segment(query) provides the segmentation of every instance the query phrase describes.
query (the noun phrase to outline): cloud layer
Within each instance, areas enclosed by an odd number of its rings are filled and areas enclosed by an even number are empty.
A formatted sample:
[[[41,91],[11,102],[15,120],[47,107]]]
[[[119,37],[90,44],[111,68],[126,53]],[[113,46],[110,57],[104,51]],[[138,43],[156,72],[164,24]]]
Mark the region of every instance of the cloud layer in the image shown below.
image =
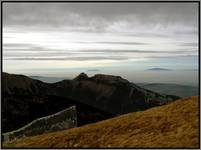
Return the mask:
[[[25,61],[35,61],[42,60],[48,66],[48,61],[59,61],[69,63],[72,65],[71,61],[90,61],[100,61],[101,64],[104,61],[121,61],[146,60],[167,57],[177,57],[198,56],[198,3],[104,3],[33,3],[3,3],[3,52],[4,68],[9,68],[10,61],[17,61],[19,64]],[[76,68],[76,63],[72,66]],[[28,67],[25,63],[25,68]]]

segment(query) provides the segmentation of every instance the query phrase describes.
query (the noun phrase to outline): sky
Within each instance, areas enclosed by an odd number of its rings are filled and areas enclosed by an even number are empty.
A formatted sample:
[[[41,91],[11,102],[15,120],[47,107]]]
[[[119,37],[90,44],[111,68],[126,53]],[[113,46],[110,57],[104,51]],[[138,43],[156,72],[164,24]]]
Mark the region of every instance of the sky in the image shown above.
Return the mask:
[[[119,68],[119,70],[125,69],[144,70],[148,68],[156,67],[173,69],[177,70],[182,69],[198,69],[198,3],[3,3],[3,71],[14,73],[27,73],[41,71],[49,72],[57,70],[68,70],[84,68],[100,69],[109,68]]]

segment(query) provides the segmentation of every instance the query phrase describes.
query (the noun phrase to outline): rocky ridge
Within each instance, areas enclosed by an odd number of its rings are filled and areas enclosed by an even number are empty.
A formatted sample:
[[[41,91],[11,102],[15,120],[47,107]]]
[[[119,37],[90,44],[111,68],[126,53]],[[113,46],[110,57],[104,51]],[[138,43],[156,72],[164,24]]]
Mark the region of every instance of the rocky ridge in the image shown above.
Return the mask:
[[[48,133],[61,130],[68,129],[75,127],[77,127],[77,117],[76,108],[77,107],[73,106],[69,108],[68,108],[54,114],[40,118],[39,118],[35,120],[23,127],[17,130],[10,132],[9,132],[3,134],[3,139],[4,141],[8,141],[21,138],[24,137],[37,135],[41,134]]]
[[[98,74],[89,78],[85,73],[82,73],[73,80],[65,80],[55,83],[46,83],[21,75],[3,73],[2,78],[3,78],[2,83],[2,127],[3,133],[17,129],[39,117],[43,117],[62,110],[76,104],[78,116],[78,126],[93,122],[99,121],[105,119],[121,114],[142,110],[157,106],[163,105],[174,101],[179,98],[178,96],[163,95],[140,87],[118,76]]]

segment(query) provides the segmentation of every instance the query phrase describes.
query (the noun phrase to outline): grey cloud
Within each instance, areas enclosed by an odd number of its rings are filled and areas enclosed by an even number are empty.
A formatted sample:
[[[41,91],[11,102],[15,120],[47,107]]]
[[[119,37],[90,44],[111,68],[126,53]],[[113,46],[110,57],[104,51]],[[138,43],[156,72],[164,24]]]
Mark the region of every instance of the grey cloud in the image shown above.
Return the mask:
[[[78,56],[70,57],[61,57],[63,58],[59,57],[35,57],[31,56],[33,57],[5,57],[2,59],[7,60],[17,60],[21,61],[32,60],[32,61],[34,60],[49,61],[65,61],[70,60],[81,61],[85,61],[102,60],[127,60],[135,58],[140,58],[138,57],[121,56],[111,56],[113,57],[105,56],[99,56],[83,57]],[[164,59],[179,58],[177,59],[186,58],[193,58],[198,59],[198,55],[182,54],[184,55],[179,55],[163,56],[150,56],[145,58],[154,59]]]
[[[98,49],[81,49],[77,50],[67,49],[51,49],[39,46],[40,45],[30,44],[26,44],[8,43],[4,43],[3,48],[3,57],[7,59],[11,59],[14,57],[19,57],[19,60],[24,60],[20,57],[22,56],[31,57],[25,59],[29,59],[33,58],[33,60],[41,59],[43,58],[38,58],[36,59],[32,57],[44,56],[43,60],[48,60],[53,58],[51,57],[64,56],[70,56],[74,58],[69,58],[71,61],[71,59],[75,60],[77,58],[82,60],[84,56],[85,61],[87,58],[91,59],[91,57],[104,57],[106,58],[110,57],[110,59],[115,59],[123,55],[128,55],[123,57],[125,58],[123,59],[129,59],[132,55],[130,57],[130,54],[163,54],[161,55],[168,54],[172,54],[170,55],[177,54],[193,54],[197,53],[197,50],[194,50],[180,49],[172,51],[172,50],[167,51],[157,50],[149,50],[137,49],[139,50],[131,49],[133,50],[125,49],[116,49],[112,48]],[[111,44],[140,45],[145,45],[149,43],[128,42],[77,42],[78,44],[82,43],[87,44],[91,43],[106,44]],[[90,57],[86,57],[86,56],[90,56]],[[59,60],[62,58],[58,58]],[[185,43],[188,44],[190,43]]]
[[[149,50],[137,49],[139,50],[133,49],[130,50],[126,49],[115,49],[111,48],[97,49],[83,49],[79,50],[73,49],[75,50],[67,49],[51,49],[43,47],[38,45],[32,44],[26,44],[8,43],[4,43],[3,45],[3,49],[4,53],[9,52],[19,52],[23,51],[29,53],[27,52],[37,52],[41,53],[39,55],[46,55],[62,54],[60,55],[67,54],[90,54],[105,53],[107,54],[112,53],[151,53],[166,54],[170,53],[168,54],[193,53],[198,52],[196,48],[192,49],[177,49],[173,51],[171,50],[167,51],[163,50]],[[76,42],[74,43],[83,44],[97,43],[100,44],[114,44],[133,45],[147,45],[150,43],[131,42]],[[196,46],[199,44],[195,43],[177,43],[178,45],[183,46]],[[31,56],[32,53],[30,53]]]
[[[56,57],[52,58],[54,57],[49,58],[51,57],[12,57],[4,58],[4,60],[36,60],[49,61],[47,60],[56,61],[64,61],[68,60],[83,61],[101,60],[126,60],[129,58],[121,56],[114,57],[110,58],[112,57],[98,56],[94,56],[92,57],[61,57],[63,58]]]
[[[95,50],[95,49],[91,51],[85,50],[73,50],[65,49],[61,50],[55,49],[49,49],[38,45],[30,44],[25,44],[9,43],[4,43],[3,46],[3,51],[6,52],[10,52],[8,51],[15,52],[22,52],[20,51],[29,52],[56,52],[56,54],[60,53],[64,53],[64,54],[68,52],[68,53],[73,52],[85,52],[91,53],[93,51],[94,53],[99,52],[106,52],[109,50]],[[110,44],[114,45],[118,44],[123,45],[148,45],[149,43],[132,42],[75,42],[73,43],[84,44]],[[125,52],[129,52],[129,51],[122,51]],[[121,51],[116,51],[119,52]]]
[[[196,42],[192,43],[182,43],[178,45],[183,46],[189,46],[192,47],[190,46],[197,47],[198,47],[198,43],[194,43]]]
[[[118,23],[119,21],[123,21],[129,23],[131,28],[140,25],[144,25],[151,29],[155,26],[159,25],[165,28],[177,24],[184,26],[191,26],[192,28],[196,28],[198,23],[197,16],[198,5],[195,3],[81,3],[77,4],[67,3],[50,4],[46,3],[3,3],[3,26],[22,26],[35,27],[39,29],[43,26],[46,28],[52,27],[55,28],[66,27],[73,31],[90,31],[99,32],[106,31],[109,26],[114,23]]]
[[[22,48],[3,48],[3,52],[22,52],[20,51],[29,52],[47,52],[51,50],[39,47],[25,48],[26,47]]]
[[[145,20],[149,19],[150,20],[158,19],[157,20],[167,21],[167,22],[171,21],[176,22],[174,21],[182,20],[186,23],[186,19],[190,19],[189,22],[197,17],[196,12],[198,8],[198,4],[194,3],[187,3],[189,4],[181,3],[80,3],[73,4],[71,3],[42,3],[44,4],[38,3],[3,3],[3,10],[4,16],[7,22],[12,24],[13,23],[8,21],[16,20],[14,21],[21,20],[19,21],[26,19],[31,21],[35,21],[40,20],[41,24],[42,23],[47,20],[47,23],[51,23],[52,19],[55,19],[52,21],[60,21],[65,20],[68,15],[72,13],[72,17],[76,18],[77,14],[81,14],[85,17],[93,17],[106,18],[110,19],[116,17],[122,19],[121,16],[129,16],[130,14],[134,14],[140,16],[147,16],[143,19]],[[18,16],[18,18],[14,18],[13,16]],[[150,18],[148,17],[153,16]]]
[[[135,42],[76,42],[74,43],[87,44],[114,44],[127,45],[148,45],[151,43],[147,43]]]
[[[79,54],[71,52],[59,52],[55,51],[51,52],[43,52],[31,53],[28,51],[29,52],[22,51],[24,52],[10,53],[4,52],[3,55],[3,57],[9,58],[10,57],[16,57],[27,56],[36,57],[40,56],[51,57],[49,58],[53,57],[62,56],[68,55],[66,56],[74,56],[79,55]]]
[[[168,56],[151,56],[146,58],[161,59],[159,58],[165,59],[178,58],[180,60],[182,58],[197,58],[198,60],[198,55],[188,55],[184,54],[186,55],[178,55],[174,56],[176,55]]]
[[[127,33],[123,32],[125,33],[121,32],[123,33],[117,33],[119,34],[127,36],[136,37],[155,37],[164,38],[171,37],[169,34],[165,33]]]
[[[31,47],[36,46],[32,44],[18,43],[3,43],[3,47],[16,47],[14,48],[19,47]]]
[[[3,51],[5,52],[12,51],[14,52],[25,51],[29,52],[27,51],[31,52],[29,51],[36,52],[44,52],[49,51],[51,50],[44,47],[37,45],[33,44],[17,43],[3,43]]]
[[[171,37],[172,35],[165,33],[126,33],[124,34],[128,36],[143,37],[155,37],[164,38]],[[192,36],[198,35],[198,28],[193,28],[195,29],[191,29],[180,31],[175,31],[172,33],[173,35],[182,36],[187,35],[185,36],[190,36],[194,35]]]
[[[194,29],[191,29],[187,31],[177,31],[173,32],[176,34],[185,35],[197,35],[198,37],[198,28]]]
[[[157,51],[137,50],[81,50],[79,51],[48,51],[44,52],[40,51],[41,52],[36,51],[36,53],[32,53],[24,51],[16,52],[4,52],[3,55],[3,59],[8,60],[55,60],[74,60],[78,61],[103,60],[126,60],[134,58],[138,58],[134,56],[136,55],[134,54],[169,54],[172,56],[171,57],[175,55],[191,55],[198,51]],[[160,56],[152,57],[146,56],[146,58],[164,58],[166,57]]]
[[[28,53],[30,52],[38,52],[37,56],[40,55],[52,55],[52,56],[56,55],[75,54],[73,55],[88,54],[92,54],[96,55],[100,53],[107,55],[111,53],[119,53],[117,54],[123,53],[121,54],[130,53],[136,53],[145,54],[147,53],[152,54],[150,53],[157,54],[172,54],[189,53],[194,53],[198,51],[196,50],[194,50],[180,49],[172,51],[170,49],[169,51],[165,50],[161,51],[163,50],[139,50],[117,49],[110,49],[112,48],[104,49],[89,49],[73,50],[67,49],[57,50],[40,47],[35,46],[35,47],[28,48],[24,49],[16,48],[8,49],[4,48],[4,53],[11,52],[22,52],[17,55],[21,55],[26,54],[35,55],[35,53]],[[15,54],[13,53],[12,53],[10,54]]]
[[[104,49],[106,50],[84,50],[81,52],[91,52],[91,53],[95,52],[110,53],[150,53],[161,54],[165,54],[163,53],[167,54],[170,53],[168,54],[173,54],[188,53],[197,52],[197,50],[193,50],[183,51],[179,50],[171,51],[162,51],[146,50],[117,50],[111,49],[113,50],[109,49]]]
[[[84,15],[82,11],[78,10],[83,6],[78,6],[76,10],[77,5],[65,4],[44,4],[34,3],[36,4],[26,3],[22,4],[18,3],[4,3],[3,8],[3,23],[4,25],[13,26],[17,25],[35,27],[40,26],[40,27],[44,26],[48,28],[48,27],[52,27],[56,28],[64,26],[74,26],[81,27],[80,29],[81,31],[83,26],[86,28],[92,25],[96,24],[95,28],[101,28],[97,22],[97,20],[93,21],[94,20],[89,17]],[[99,20],[102,18],[95,18]],[[74,7],[76,8],[71,8]]]

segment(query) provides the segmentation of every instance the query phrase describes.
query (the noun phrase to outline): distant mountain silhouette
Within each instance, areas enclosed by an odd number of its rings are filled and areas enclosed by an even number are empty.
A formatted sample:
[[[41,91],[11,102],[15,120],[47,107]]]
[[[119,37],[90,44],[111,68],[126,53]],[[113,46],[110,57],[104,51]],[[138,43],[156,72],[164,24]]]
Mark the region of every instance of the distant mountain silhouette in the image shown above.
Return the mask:
[[[90,122],[94,122],[108,118],[117,115],[135,111],[144,110],[148,108],[169,103],[179,98],[180,97],[175,96],[160,94],[140,87],[118,76],[98,74],[92,77],[88,77],[85,73],[82,73],[73,80],[65,80],[51,84],[32,79],[23,75],[18,75],[3,73],[2,88],[2,131],[5,132],[13,130],[18,128],[37,118],[49,115],[76,104],[78,115],[78,125],[86,124]]]
[[[187,97],[191,96],[198,95],[198,87],[194,86],[182,85],[177,84],[163,83],[151,83],[147,84],[149,83],[142,84],[144,83],[140,84],[140,82],[138,85],[146,89],[147,89],[157,92],[165,94],[174,95],[176,95],[182,97]]]
[[[29,76],[30,78],[42,81],[48,83],[53,83],[61,81],[66,79],[70,79],[71,78],[66,78],[62,77],[64,78],[60,77],[52,77],[38,76]]]
[[[161,68],[151,68],[149,69],[145,70],[147,71],[173,71],[171,69]]]
[[[97,69],[91,69],[87,70],[87,72],[99,72],[101,70]]]

